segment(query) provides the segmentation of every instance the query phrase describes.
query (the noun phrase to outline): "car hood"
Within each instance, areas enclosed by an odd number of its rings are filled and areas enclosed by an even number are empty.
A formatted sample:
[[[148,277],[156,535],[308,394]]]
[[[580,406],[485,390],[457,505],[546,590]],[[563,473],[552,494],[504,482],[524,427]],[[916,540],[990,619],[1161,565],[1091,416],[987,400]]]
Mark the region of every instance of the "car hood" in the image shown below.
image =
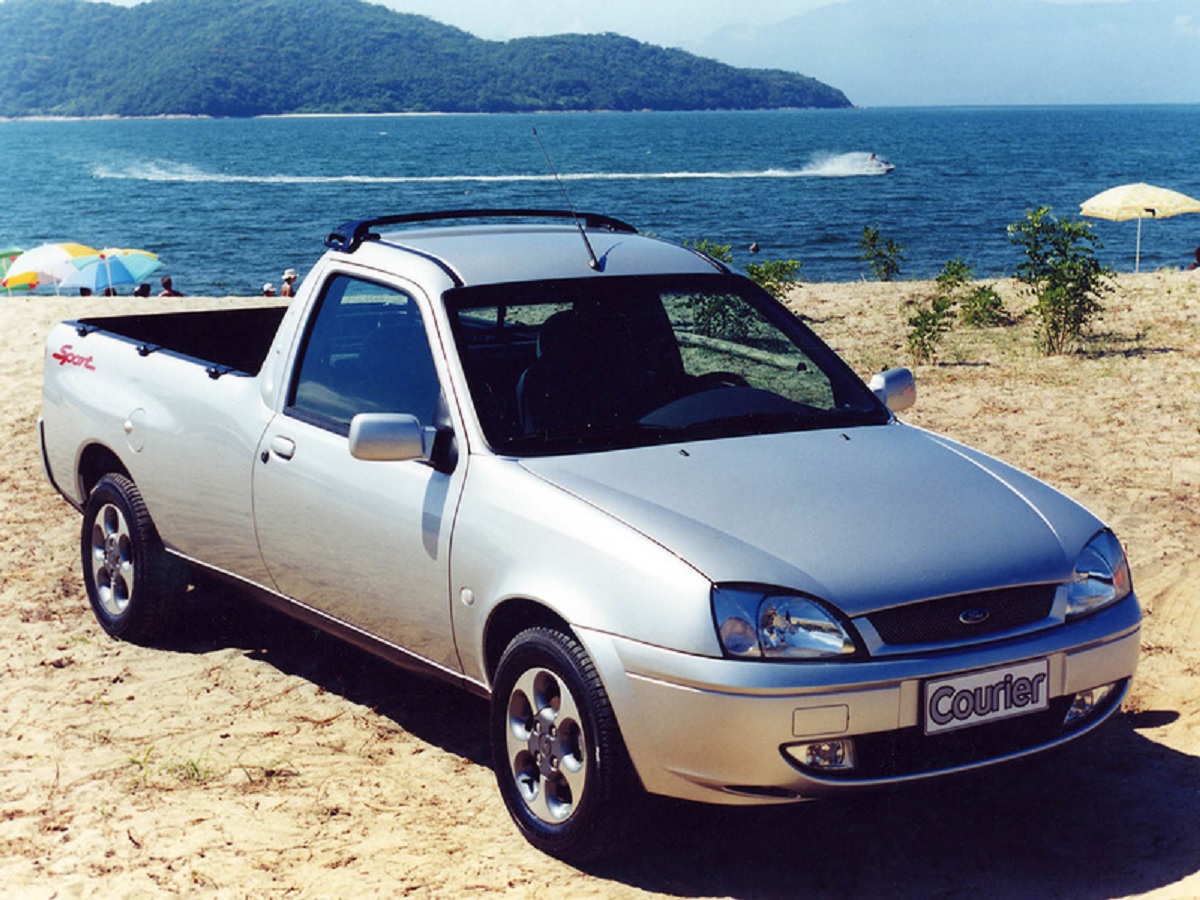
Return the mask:
[[[1047,485],[996,460],[918,428],[896,423],[879,426],[722,439],[594,454],[527,459],[521,463],[533,473],[630,525],[718,583],[748,582],[789,587],[824,597],[852,616],[923,598],[1023,584],[1060,582],[1070,576],[1076,554],[1102,525],[1093,515]]]

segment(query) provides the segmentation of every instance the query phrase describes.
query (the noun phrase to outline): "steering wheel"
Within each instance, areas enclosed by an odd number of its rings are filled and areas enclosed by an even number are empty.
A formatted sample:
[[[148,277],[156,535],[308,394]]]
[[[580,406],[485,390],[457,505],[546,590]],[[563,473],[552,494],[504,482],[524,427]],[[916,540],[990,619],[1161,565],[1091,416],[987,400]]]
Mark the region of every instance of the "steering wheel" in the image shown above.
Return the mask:
[[[721,387],[750,387],[749,382],[742,376],[732,371],[711,371],[696,377],[696,392],[711,390]]]

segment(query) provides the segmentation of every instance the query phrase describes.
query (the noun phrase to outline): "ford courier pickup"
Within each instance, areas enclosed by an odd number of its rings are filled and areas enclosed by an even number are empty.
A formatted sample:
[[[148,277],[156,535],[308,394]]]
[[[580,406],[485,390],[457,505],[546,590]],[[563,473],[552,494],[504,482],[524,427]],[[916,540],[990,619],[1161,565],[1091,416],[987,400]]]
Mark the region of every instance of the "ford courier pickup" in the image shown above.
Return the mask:
[[[479,209],[351,221],[328,236],[327,249],[287,307],[96,318],[61,323],[48,335],[40,439],[48,479],[81,514],[82,577],[96,617],[110,636],[143,643],[159,642],[179,615],[179,600],[198,577],[220,576],[294,615],[399,664],[448,680],[491,700],[490,737],[499,789],[516,826],[535,847],[574,861],[618,848],[631,800],[645,793],[723,804],[780,804],[972,770],[1053,749],[1092,731],[1118,710],[1137,665],[1141,616],[1125,555],[1114,533],[1078,503],[1007,464],[896,418],[916,396],[909,370],[891,369],[864,383],[812,330],[745,277],[697,251],[650,236],[606,215]]]

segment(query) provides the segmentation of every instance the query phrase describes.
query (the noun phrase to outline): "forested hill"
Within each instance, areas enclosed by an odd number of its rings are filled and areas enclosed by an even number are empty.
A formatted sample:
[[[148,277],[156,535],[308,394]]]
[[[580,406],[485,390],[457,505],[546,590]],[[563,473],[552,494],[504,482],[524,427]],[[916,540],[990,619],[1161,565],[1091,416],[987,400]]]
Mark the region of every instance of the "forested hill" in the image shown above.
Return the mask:
[[[235,116],[294,113],[469,112],[572,110],[655,110],[844,107],[851,105],[842,92],[806,76],[775,70],[747,70],[610,34],[487,41],[421,16],[400,13],[361,0],[155,0],[129,8],[77,0],[8,0],[0,3],[0,32],[5,42],[0,58],[0,116],[198,115]]]

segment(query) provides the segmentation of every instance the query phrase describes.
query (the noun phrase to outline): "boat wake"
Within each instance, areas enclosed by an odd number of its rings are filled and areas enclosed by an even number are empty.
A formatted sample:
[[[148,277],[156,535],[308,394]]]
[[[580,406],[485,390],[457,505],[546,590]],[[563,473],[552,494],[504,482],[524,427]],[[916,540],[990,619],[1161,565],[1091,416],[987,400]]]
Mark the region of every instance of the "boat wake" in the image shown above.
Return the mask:
[[[892,163],[870,152],[850,152],[838,154],[818,154],[813,157],[809,165],[802,170],[803,175],[813,177],[826,177],[841,178],[885,175],[895,168]]]
[[[248,174],[213,172],[192,165],[158,161],[134,163],[123,167],[96,165],[91,172],[95,178],[152,182],[255,184],[430,184],[547,182],[556,180],[554,175],[545,173],[414,175],[322,174]],[[848,153],[816,157],[805,167],[798,169],[776,169],[721,171],[612,172],[562,173],[558,176],[562,181],[655,181],[688,180],[789,179],[816,177],[847,177],[883,174],[891,170],[891,165],[869,153]]]

